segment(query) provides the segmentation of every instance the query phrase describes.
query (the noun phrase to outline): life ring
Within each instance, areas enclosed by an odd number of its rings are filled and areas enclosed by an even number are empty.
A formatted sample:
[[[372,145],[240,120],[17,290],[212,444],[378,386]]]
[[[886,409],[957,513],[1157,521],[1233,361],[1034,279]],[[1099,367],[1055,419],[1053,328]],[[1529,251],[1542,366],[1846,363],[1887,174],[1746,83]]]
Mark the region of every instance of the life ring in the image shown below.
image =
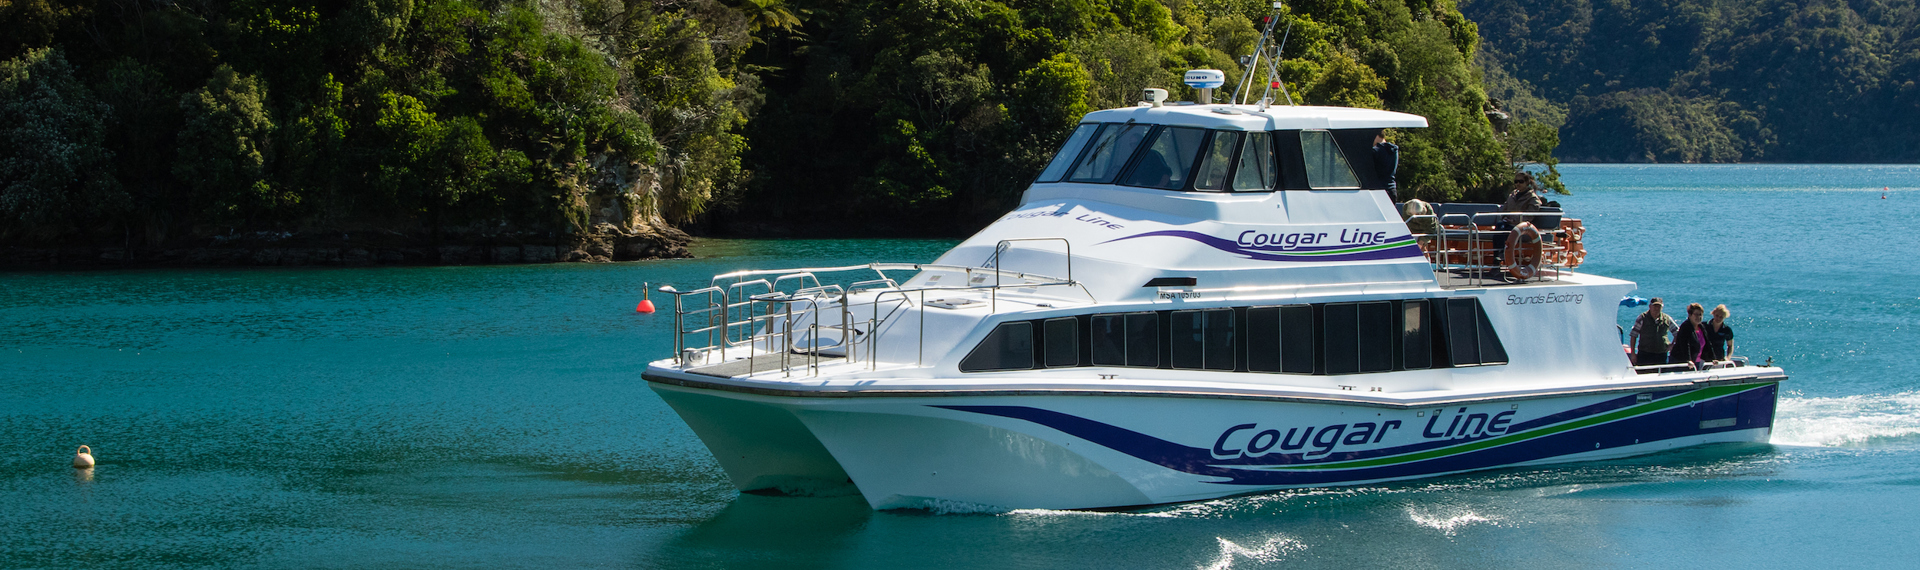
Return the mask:
[[[1505,256],[1508,273],[1514,277],[1523,280],[1530,279],[1538,275],[1544,258],[1541,232],[1531,222],[1522,222],[1514,228],[1508,241]]]

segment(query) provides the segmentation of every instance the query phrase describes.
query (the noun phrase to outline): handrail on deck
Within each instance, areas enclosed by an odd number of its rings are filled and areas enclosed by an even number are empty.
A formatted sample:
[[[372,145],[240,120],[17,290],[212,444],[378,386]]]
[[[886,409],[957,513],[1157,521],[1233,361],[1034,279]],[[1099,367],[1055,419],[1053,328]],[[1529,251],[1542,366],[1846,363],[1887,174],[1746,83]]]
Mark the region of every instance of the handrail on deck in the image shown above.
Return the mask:
[[[1500,252],[1502,248],[1490,247],[1493,241],[1492,237],[1504,234],[1511,235],[1512,230],[1482,229],[1491,225],[1480,220],[1490,218],[1495,223],[1508,216],[1517,216],[1530,221],[1543,217],[1557,217],[1567,219],[1564,212],[1536,212],[1495,211],[1491,212],[1461,212],[1442,214],[1418,214],[1405,218],[1410,233],[1428,256],[1435,272],[1459,269],[1468,271],[1471,286],[1481,286],[1487,272],[1498,272],[1510,269],[1512,260],[1503,259],[1491,264],[1482,262],[1489,256]],[[1539,228],[1545,243],[1543,248],[1549,252],[1560,252],[1558,242],[1566,236],[1566,231],[1561,225],[1550,228]],[[1557,278],[1560,273],[1570,267],[1558,259],[1559,255],[1544,255],[1540,261],[1541,275],[1550,273]],[[1413,231],[1416,220],[1430,220],[1434,229],[1431,233]],[[1464,234],[1466,243],[1464,249],[1456,249],[1448,244],[1449,237],[1458,238]]]
[[[657,290],[674,298],[674,355],[680,367],[727,363],[729,349],[746,348],[748,374],[756,373],[760,347],[782,352],[779,369],[790,376],[793,371],[792,355],[805,354],[808,372],[816,375],[823,359],[844,358],[847,363],[858,363],[863,355],[871,367],[877,368],[880,330],[906,307],[924,308],[927,290],[985,290],[993,301],[990,311],[997,313],[997,294],[1002,287],[1080,286],[1072,277],[1071,243],[1063,238],[1030,238],[999,241],[987,267],[915,263],[874,263],[853,266],[737,271],[714,276],[707,287],[685,292],[663,285]],[[1065,278],[999,268],[1002,254],[1023,241],[1061,241],[1066,249]],[[964,274],[960,284],[904,287],[886,271],[938,271]],[[878,278],[843,285],[822,283],[819,275],[862,270],[874,271]],[[918,330],[916,366],[924,365],[925,316],[922,310]],[[834,346],[821,345],[821,328],[838,328],[840,339]],[[869,305],[869,317],[863,328],[855,323],[853,312],[858,305]],[[811,333],[809,346],[798,346],[797,333],[803,330]],[[826,319],[835,308],[839,311],[837,327]],[[993,276],[992,284],[972,282],[989,274]],[[707,320],[703,325],[690,328],[701,316]],[[881,304],[897,303],[883,312]],[[837,347],[842,354],[828,354]],[[704,343],[695,339],[704,333]]]

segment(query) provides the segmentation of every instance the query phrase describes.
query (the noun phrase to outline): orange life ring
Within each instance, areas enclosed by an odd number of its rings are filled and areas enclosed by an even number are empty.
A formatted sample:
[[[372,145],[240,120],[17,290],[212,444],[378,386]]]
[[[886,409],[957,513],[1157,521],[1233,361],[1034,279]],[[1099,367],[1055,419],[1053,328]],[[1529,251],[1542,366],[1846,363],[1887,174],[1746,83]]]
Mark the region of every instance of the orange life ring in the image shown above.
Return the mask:
[[[1541,232],[1531,222],[1523,222],[1514,228],[1509,238],[1505,252],[1505,257],[1508,273],[1516,278],[1523,280],[1530,279],[1538,275],[1544,258]]]

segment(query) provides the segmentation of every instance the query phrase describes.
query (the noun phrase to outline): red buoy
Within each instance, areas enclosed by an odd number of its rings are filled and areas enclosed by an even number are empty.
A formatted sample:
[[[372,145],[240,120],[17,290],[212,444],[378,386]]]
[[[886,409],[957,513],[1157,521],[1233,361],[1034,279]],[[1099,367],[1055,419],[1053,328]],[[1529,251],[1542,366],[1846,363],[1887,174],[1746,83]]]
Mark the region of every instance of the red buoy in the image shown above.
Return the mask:
[[[650,300],[650,283],[643,283],[643,299],[636,307],[636,313],[649,314],[653,313],[657,310],[654,305]]]

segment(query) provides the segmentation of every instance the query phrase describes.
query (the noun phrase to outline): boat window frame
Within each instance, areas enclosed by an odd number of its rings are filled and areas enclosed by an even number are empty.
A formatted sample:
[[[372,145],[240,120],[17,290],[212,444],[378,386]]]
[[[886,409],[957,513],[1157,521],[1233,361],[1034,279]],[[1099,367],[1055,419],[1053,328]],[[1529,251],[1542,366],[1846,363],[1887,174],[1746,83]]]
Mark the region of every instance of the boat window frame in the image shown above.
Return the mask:
[[[1338,143],[1338,139],[1331,129],[1300,129],[1298,133],[1301,164],[1303,169],[1302,175],[1307,180],[1307,190],[1359,190],[1364,188],[1364,183],[1352,166],[1352,161],[1348,159]],[[1307,137],[1309,133],[1323,133],[1326,144],[1320,146],[1331,150],[1331,156],[1335,157],[1339,166],[1344,168],[1347,177],[1353,181],[1352,186],[1320,186],[1314,176],[1314,169],[1307,157]]]
[[[959,367],[962,372],[985,372],[1033,370],[1039,362],[1037,349],[1034,336],[1034,322],[1027,320],[998,322],[973,348],[960,362]],[[974,362],[976,357],[983,356],[982,350],[988,350],[993,341],[1000,338],[1003,332],[1007,332],[1024,326],[1029,364],[1024,368],[1016,366],[1000,368],[969,367],[969,362]],[[1008,359],[1002,354],[995,363],[1005,363]]]
[[[1204,158],[1203,149],[1209,145],[1213,129],[1202,127],[1182,125],[1167,125],[1161,124],[1151,129],[1134,151],[1133,155],[1120,174],[1108,183],[1118,186],[1180,192],[1194,192],[1194,176],[1200,160]],[[1169,187],[1134,184],[1129,180],[1141,166],[1152,147],[1163,136],[1175,136],[1168,133],[1176,129],[1200,131],[1201,135],[1195,146],[1194,156],[1188,160],[1179,186]],[[1180,172],[1179,168],[1173,168],[1173,172]]]
[[[1116,123],[1079,123],[1054,156],[1037,176],[1034,183],[1055,183],[1063,181],[1070,173],[1090,147],[1088,143],[1093,140],[1103,130]],[[1050,180],[1046,177],[1047,171],[1052,169],[1070,150],[1072,154],[1067,163],[1062,167],[1060,172]],[[1085,139],[1079,141],[1078,147],[1074,149],[1075,137],[1086,127],[1094,127]]]

